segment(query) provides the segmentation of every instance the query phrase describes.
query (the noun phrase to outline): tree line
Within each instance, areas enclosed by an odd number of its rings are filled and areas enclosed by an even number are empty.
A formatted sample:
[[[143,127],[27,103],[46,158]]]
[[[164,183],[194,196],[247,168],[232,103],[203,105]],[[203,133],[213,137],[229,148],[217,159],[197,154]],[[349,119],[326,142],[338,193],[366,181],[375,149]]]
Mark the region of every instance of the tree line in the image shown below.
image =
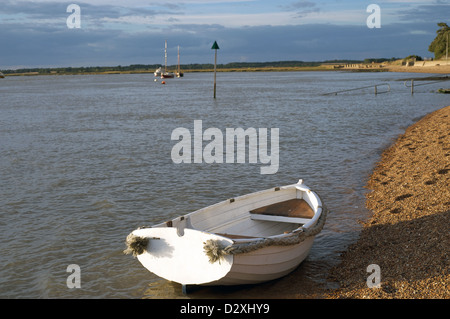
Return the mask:
[[[163,66],[160,64],[135,64],[127,66],[103,66],[81,67],[70,67],[48,68],[24,68],[16,70],[7,70],[1,71],[5,74],[21,74],[21,73],[46,75],[51,74],[76,74],[118,72],[153,72],[158,68]],[[328,61],[316,62],[292,61],[257,62],[235,62],[224,64],[219,64],[216,66],[220,69],[235,69],[258,68],[307,67],[312,67],[319,66],[325,63],[340,63],[344,64],[361,63],[364,61],[356,60],[326,60]],[[185,71],[194,70],[210,70],[214,68],[214,64],[181,64],[181,69]],[[169,69],[176,69],[177,65],[168,66]]]
[[[435,59],[438,59],[445,58],[447,53],[448,53],[448,49],[450,36],[450,30],[449,26],[445,23],[441,22],[437,24],[440,28],[436,31],[437,35],[435,39],[433,41],[429,46],[428,50],[434,53],[435,57]]]

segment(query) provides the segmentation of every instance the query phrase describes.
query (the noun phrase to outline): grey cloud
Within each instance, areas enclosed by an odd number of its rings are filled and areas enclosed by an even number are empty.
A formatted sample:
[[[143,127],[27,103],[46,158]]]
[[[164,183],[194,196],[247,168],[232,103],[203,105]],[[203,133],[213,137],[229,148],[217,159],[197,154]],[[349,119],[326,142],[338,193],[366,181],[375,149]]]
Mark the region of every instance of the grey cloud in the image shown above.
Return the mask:
[[[403,57],[412,54],[431,56],[427,49],[434,37],[437,24],[426,22],[405,22],[383,26],[379,29],[370,29],[366,26],[330,25],[321,24],[228,28],[221,25],[173,25],[163,30],[153,30],[130,33],[119,30],[89,28],[71,29],[64,27],[57,28],[47,25],[35,25],[23,23],[7,23],[3,21],[0,31],[0,42],[2,46],[0,53],[0,68],[15,65],[40,66],[83,66],[145,64],[160,64],[164,62],[163,52],[164,40],[168,39],[169,49],[169,64],[176,64],[176,46],[181,45],[181,63],[213,63],[211,46],[216,39],[220,46],[219,63],[240,61],[244,56],[247,61],[261,62],[287,60],[319,61],[337,59],[351,59]],[[411,34],[416,30],[421,30],[426,32]]]
[[[309,14],[309,13],[320,12],[320,9],[317,7],[315,2],[313,2],[306,0],[301,0],[285,5],[280,5],[279,7],[284,10],[287,11],[291,11],[296,13],[297,17],[301,18]]]
[[[293,3],[288,6],[289,8],[298,9],[310,8],[316,6],[316,3],[309,1],[298,1]]]
[[[437,4],[427,5],[421,5],[404,11],[399,13],[399,19],[402,21],[407,21],[414,22],[412,21],[433,22],[437,23],[440,22],[445,22],[449,20],[450,14],[450,5],[448,1],[445,1],[448,3],[438,2]]]
[[[70,14],[66,11],[68,6],[72,3],[76,3],[76,1],[68,1],[67,3],[55,2],[40,2],[16,1],[6,0],[6,3],[2,3],[1,8],[1,13],[11,15],[18,15],[21,19],[25,19],[24,23],[32,23],[35,21],[44,19],[65,18]],[[103,18],[117,18],[127,16],[139,15],[140,16],[154,16],[158,14],[163,14],[176,13],[180,7],[174,4],[170,5],[166,4],[162,6],[168,9],[155,9],[151,7],[128,7],[125,2],[123,6],[117,6],[95,5],[84,3],[80,3],[81,13],[83,18],[93,21],[97,21]]]

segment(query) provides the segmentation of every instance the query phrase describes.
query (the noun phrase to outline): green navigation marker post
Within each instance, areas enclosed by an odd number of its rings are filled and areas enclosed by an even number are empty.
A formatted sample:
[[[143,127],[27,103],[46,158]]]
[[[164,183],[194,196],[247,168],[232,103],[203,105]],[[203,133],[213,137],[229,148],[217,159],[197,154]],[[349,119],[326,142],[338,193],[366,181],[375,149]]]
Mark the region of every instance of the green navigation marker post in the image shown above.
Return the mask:
[[[219,47],[216,41],[215,41],[211,49],[214,49],[215,51],[215,55],[214,72],[214,100],[216,97],[216,73],[217,57],[217,51],[219,48]]]

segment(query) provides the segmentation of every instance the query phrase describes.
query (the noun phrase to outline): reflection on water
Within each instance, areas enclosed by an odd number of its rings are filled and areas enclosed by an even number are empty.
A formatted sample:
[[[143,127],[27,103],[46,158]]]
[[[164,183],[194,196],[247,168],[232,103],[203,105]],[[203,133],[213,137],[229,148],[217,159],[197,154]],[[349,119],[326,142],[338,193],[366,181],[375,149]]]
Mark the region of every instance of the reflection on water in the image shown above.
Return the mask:
[[[320,298],[317,288],[330,289],[338,288],[338,283],[328,282],[324,281],[323,269],[327,269],[332,265],[326,265],[327,261],[317,262],[306,260],[295,270],[283,278],[255,285],[223,286],[188,286],[187,291],[185,295],[180,284],[163,280],[152,281],[145,290],[143,298],[148,299],[200,299],[205,298],[209,299],[213,298],[224,299],[241,299],[245,298],[252,299],[275,299],[279,298],[286,299],[315,297]]]
[[[137,260],[123,254],[125,237],[135,228],[173,218],[225,199],[268,188],[295,183],[299,178],[319,193],[330,211],[324,230],[317,237],[309,257],[295,272],[280,280],[252,287],[202,288],[190,297],[271,297],[282,291],[295,297],[303,289],[313,289],[315,285],[327,285],[326,273],[349,243],[358,238],[359,221],[368,217],[364,204],[365,184],[372,168],[384,148],[415,119],[448,104],[444,94],[434,94],[431,87],[419,87],[413,97],[398,79],[408,74],[377,73],[304,72],[281,73],[219,73],[217,80],[217,100],[212,98],[212,74],[186,74],[184,78],[169,80],[165,86],[153,81],[153,75],[128,75],[8,77],[0,85],[0,158],[0,230],[2,234],[0,270],[0,296],[18,298],[181,298],[179,286],[157,278],[141,266]],[[202,120],[204,128],[217,128],[223,132],[228,128],[279,128],[280,163],[278,173],[271,175],[260,175],[261,164],[173,164],[170,153],[175,142],[171,140],[171,132],[180,126],[193,131],[194,120]],[[389,81],[392,92],[375,96],[370,89],[333,96],[323,96],[327,92],[371,85]],[[75,263],[81,268],[81,289],[68,289],[66,267]]]

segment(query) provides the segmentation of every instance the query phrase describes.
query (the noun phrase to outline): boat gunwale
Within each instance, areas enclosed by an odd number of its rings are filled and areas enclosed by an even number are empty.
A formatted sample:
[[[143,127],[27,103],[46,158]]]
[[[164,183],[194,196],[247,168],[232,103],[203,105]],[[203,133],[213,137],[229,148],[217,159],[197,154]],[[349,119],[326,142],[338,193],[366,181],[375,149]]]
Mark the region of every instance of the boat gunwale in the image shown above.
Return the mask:
[[[299,224],[299,227],[287,232],[279,234],[264,237],[258,236],[251,238],[231,238],[226,236],[226,233],[216,232],[200,229],[188,227],[194,230],[216,235],[224,238],[233,240],[234,243],[249,243],[266,239],[277,239],[286,238],[303,231],[315,225],[321,216],[323,211],[322,202],[319,195],[304,185],[302,180],[295,184],[292,184],[280,187],[276,187],[262,190],[230,198],[202,208],[192,212],[174,218],[168,221],[156,224],[151,228],[162,227],[170,227],[166,223],[185,220],[189,220],[190,216],[209,210],[213,210],[219,207],[229,204],[233,204],[239,201],[265,194],[266,193],[277,191],[294,189],[303,192],[302,197],[312,209],[315,215],[306,224]],[[317,202],[315,206],[309,197],[310,196],[314,197]],[[306,201],[305,199],[305,193],[307,196]]]

